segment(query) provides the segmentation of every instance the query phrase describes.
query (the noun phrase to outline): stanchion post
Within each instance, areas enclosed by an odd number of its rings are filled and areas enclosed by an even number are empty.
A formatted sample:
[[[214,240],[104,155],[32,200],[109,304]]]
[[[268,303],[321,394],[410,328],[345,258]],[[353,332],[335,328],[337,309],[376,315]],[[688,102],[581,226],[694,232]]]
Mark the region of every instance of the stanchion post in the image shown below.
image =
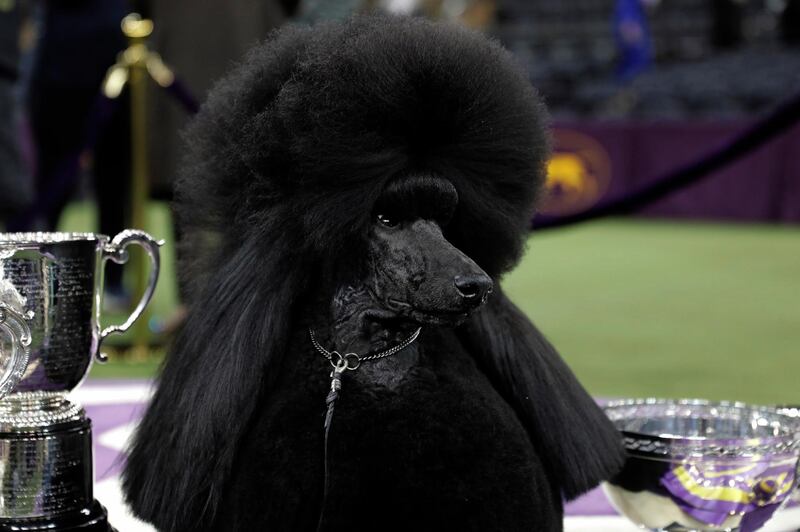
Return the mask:
[[[133,228],[145,229],[147,202],[149,198],[149,176],[147,147],[147,58],[148,54],[146,39],[151,35],[153,28],[152,21],[140,18],[136,13],[123,18],[122,29],[129,41],[129,48],[124,52],[128,57],[131,124],[131,185],[130,189],[131,207],[131,224]],[[148,274],[148,263],[143,252],[131,257],[135,260],[131,267],[135,277],[132,301],[139,301],[147,286]],[[144,357],[148,348],[148,316],[144,315],[136,324],[133,332],[134,348],[134,355]]]
[[[136,12],[124,17],[121,26],[124,34],[128,40],[128,46],[118,57],[117,63],[108,70],[103,86],[103,92],[107,98],[118,98],[127,83],[129,88],[131,132],[130,228],[146,229],[146,210],[149,197],[149,183],[147,121],[147,97],[150,63],[155,62],[161,64],[159,57],[148,50],[146,42],[153,30],[153,21],[142,18]],[[131,267],[134,277],[132,301],[139,301],[146,288],[149,274],[147,258],[143,253],[131,254]],[[146,313],[132,328],[134,356],[144,357],[148,349],[148,317]],[[171,76],[171,71],[162,66]]]

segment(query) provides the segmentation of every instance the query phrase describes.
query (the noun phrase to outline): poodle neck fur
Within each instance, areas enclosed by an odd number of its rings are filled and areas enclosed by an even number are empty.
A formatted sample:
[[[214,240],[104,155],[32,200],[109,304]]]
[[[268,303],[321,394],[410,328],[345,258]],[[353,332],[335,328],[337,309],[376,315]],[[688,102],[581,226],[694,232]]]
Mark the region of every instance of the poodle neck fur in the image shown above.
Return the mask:
[[[323,346],[330,350],[336,350],[341,353],[353,353],[364,356],[390,348],[406,339],[418,326],[411,322],[390,319],[392,315],[386,312],[366,284],[356,286],[345,286],[338,289],[328,307],[328,311],[317,321],[318,335],[328,343]]]
[[[312,325],[321,344],[330,351],[336,350],[340,353],[355,353],[361,356],[367,356],[390,348],[399,344],[408,338],[419,325],[412,322],[393,319],[383,310],[367,284],[357,286],[345,286],[337,290],[332,300],[328,304],[317,305],[325,311],[313,313],[318,317]],[[390,387],[417,363],[421,350],[415,343],[395,355],[363,364],[357,372],[369,380]]]

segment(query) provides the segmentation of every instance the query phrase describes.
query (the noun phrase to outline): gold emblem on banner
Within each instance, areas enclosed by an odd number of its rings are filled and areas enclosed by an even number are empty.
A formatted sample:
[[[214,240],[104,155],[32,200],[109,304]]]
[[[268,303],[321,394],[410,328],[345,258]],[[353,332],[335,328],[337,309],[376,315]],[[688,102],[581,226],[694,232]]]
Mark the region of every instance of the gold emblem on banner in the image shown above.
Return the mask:
[[[588,135],[565,129],[555,129],[554,134],[554,151],[548,163],[545,198],[539,210],[542,214],[553,215],[566,215],[582,211],[597,203],[603,196],[607,190],[611,180],[611,164],[609,155],[601,144]]]

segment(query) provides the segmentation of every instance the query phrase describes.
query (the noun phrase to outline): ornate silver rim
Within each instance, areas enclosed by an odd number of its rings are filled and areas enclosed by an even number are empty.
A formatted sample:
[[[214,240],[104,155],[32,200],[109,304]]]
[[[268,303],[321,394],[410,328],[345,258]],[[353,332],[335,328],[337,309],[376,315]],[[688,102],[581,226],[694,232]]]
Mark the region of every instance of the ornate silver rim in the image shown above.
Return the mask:
[[[800,419],[777,407],[755,406],[739,402],[711,401],[696,399],[669,399],[646,398],[611,401],[604,406],[605,413],[621,432],[626,449],[632,454],[658,460],[682,460],[690,457],[708,459],[718,458],[726,460],[739,459],[750,461],[762,458],[766,460],[782,455],[797,455],[800,451]],[[631,410],[638,407],[663,407],[679,409],[695,407],[727,409],[741,411],[742,415],[757,416],[779,433],[775,436],[755,437],[725,437],[683,436],[659,433],[643,432],[627,429],[622,421],[637,419],[631,416]]]
[[[78,241],[91,241],[110,240],[107,235],[85,232],[18,232],[16,233],[0,233],[0,246],[8,244],[31,244],[54,243]]]

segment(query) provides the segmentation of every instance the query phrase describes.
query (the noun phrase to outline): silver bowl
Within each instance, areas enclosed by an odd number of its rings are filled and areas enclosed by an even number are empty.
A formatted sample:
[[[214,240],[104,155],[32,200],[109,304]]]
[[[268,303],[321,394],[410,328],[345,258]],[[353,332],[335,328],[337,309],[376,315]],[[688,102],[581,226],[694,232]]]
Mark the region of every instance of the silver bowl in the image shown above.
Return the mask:
[[[616,509],[640,527],[658,531],[733,531],[750,532],[759,529],[788,499],[797,482],[800,451],[800,420],[776,408],[749,406],[744,404],[698,400],[635,399],[611,402],[604,407],[605,412],[622,434],[629,457],[622,471],[604,485],[605,492]]]

